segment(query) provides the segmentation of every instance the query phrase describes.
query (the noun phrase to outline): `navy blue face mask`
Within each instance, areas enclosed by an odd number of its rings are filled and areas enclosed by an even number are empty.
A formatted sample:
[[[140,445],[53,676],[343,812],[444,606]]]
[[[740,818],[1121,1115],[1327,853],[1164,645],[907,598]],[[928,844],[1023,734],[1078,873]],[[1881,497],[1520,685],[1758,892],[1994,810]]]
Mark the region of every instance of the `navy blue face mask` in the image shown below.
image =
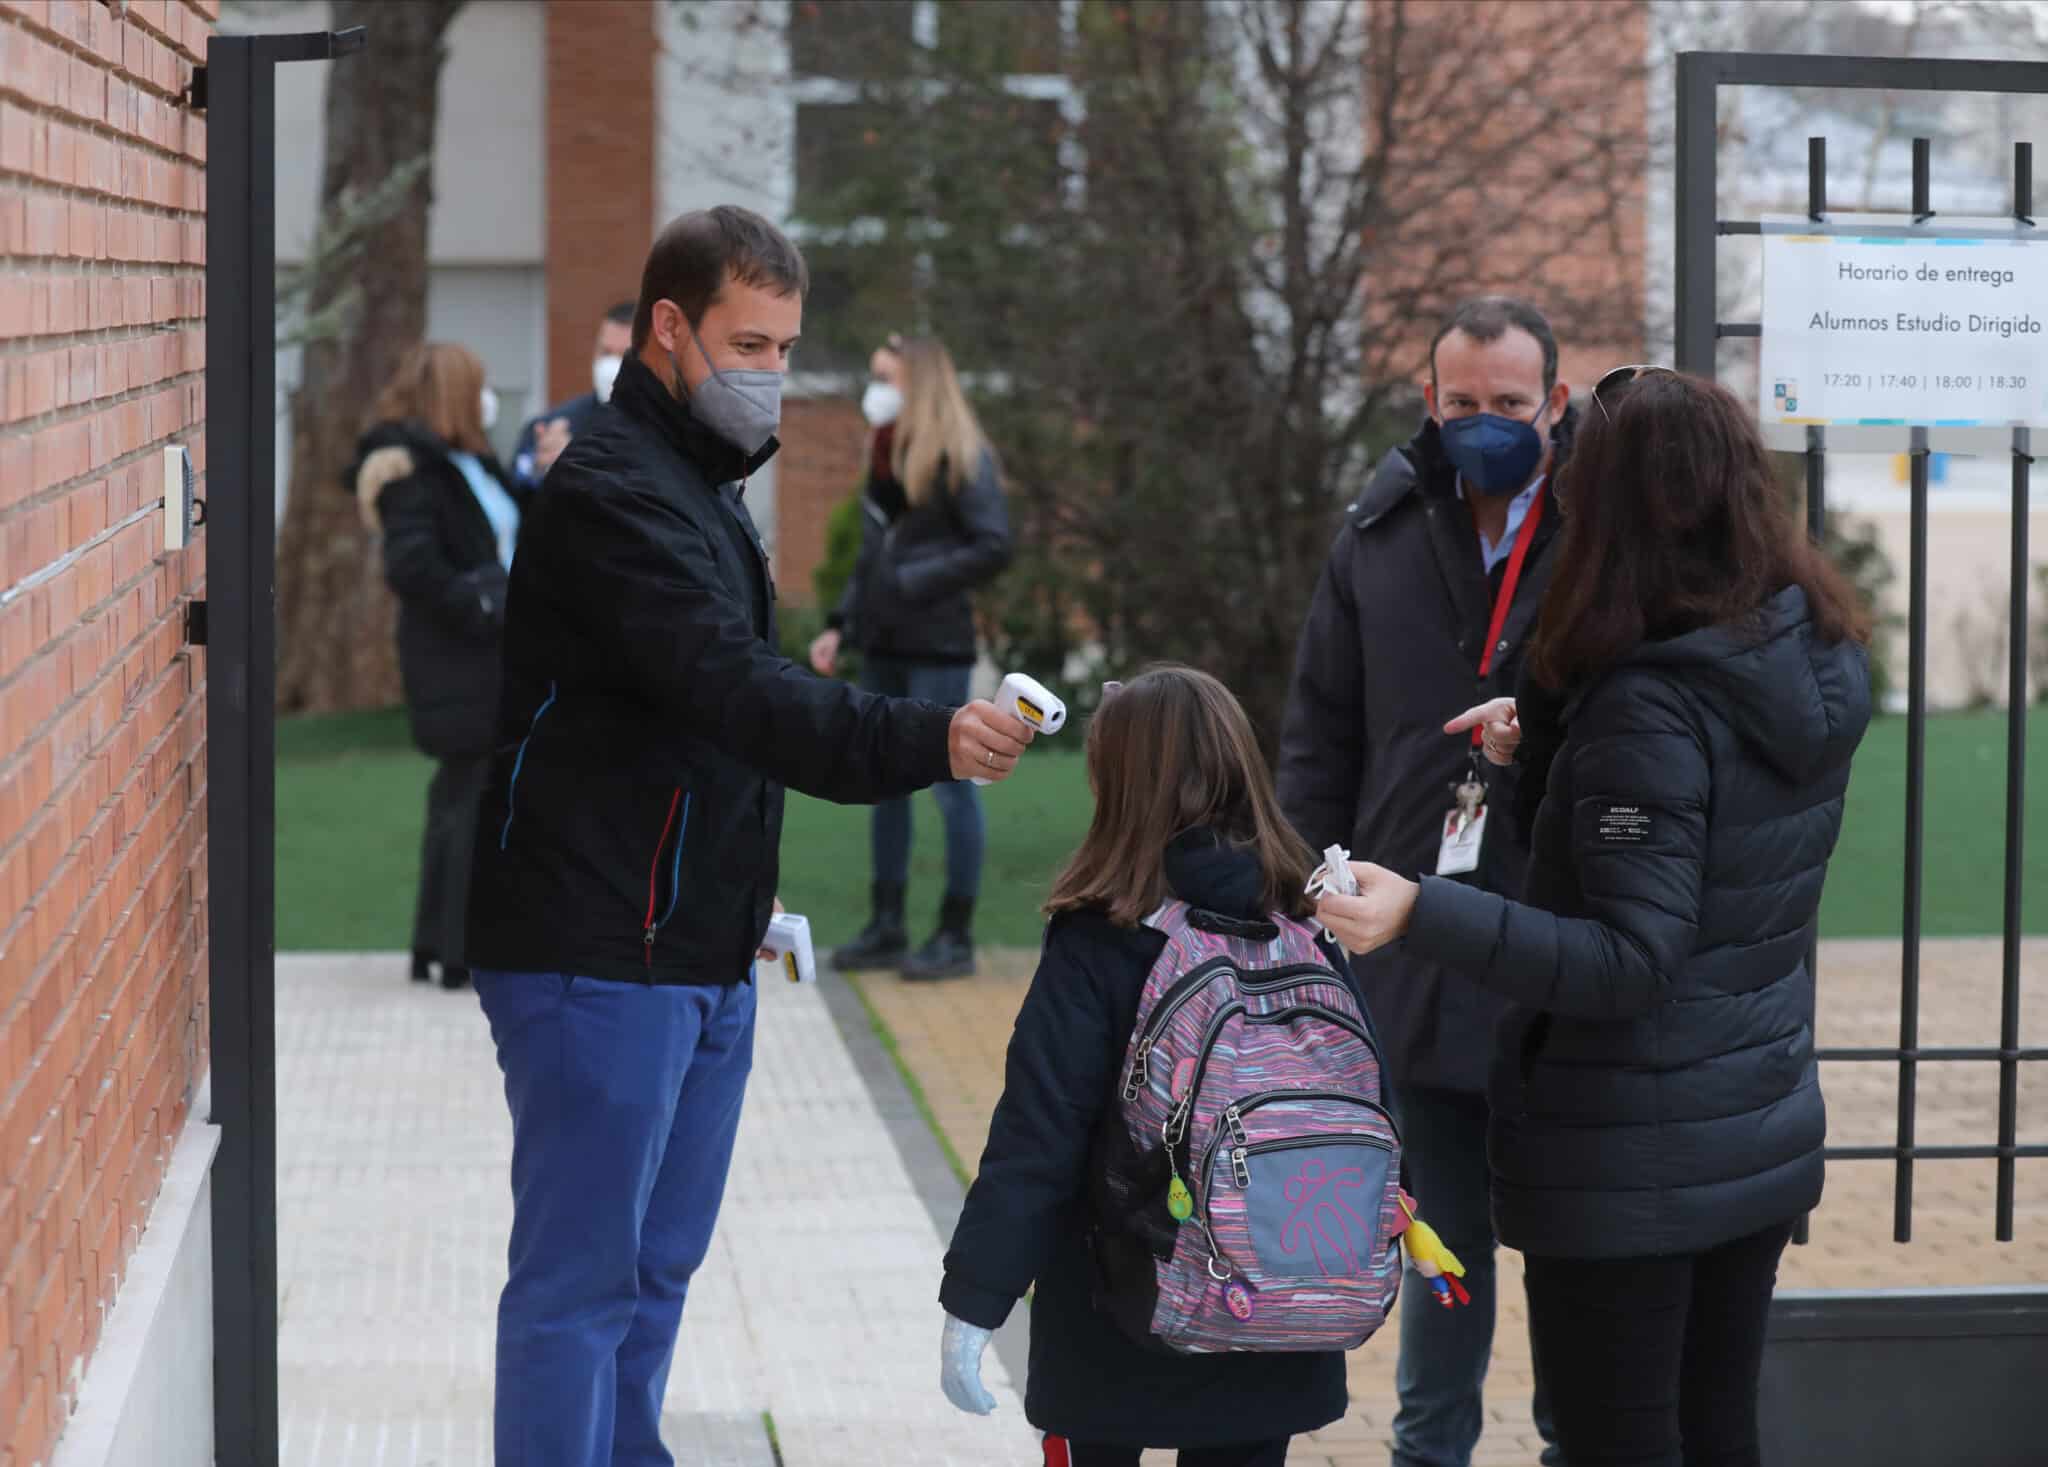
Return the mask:
[[[1545,441],[1533,423],[1487,413],[1480,413],[1441,421],[1440,432],[1445,452],[1466,483],[1487,496],[1518,493],[1528,482],[1542,458]],[[1539,421],[1548,410],[1548,399],[1536,415]]]

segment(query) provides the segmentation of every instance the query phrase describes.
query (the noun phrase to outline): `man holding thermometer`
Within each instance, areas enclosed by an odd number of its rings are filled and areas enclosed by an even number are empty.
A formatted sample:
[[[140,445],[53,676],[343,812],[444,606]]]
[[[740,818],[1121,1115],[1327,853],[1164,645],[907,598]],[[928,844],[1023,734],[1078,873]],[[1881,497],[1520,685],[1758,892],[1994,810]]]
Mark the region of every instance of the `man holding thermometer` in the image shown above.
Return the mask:
[[[533,504],[510,579],[498,748],[477,840],[469,925],[472,975],[496,1044],[513,1123],[511,1268],[498,1315],[495,1459],[500,1467],[598,1467],[670,1461],[657,1429],[689,1281],[706,1254],[726,1180],[752,1053],[755,1006],[752,963],[766,944],[774,907],[785,786],[840,803],[874,802],[954,778],[1006,778],[1035,735],[1028,723],[983,701],[957,709],[875,695],[813,675],[779,656],[771,567],[744,502],[746,480],[775,453],[782,383],[800,327],[808,272],[796,247],[766,219],[728,206],[679,217],[657,238],[646,264],[627,355],[608,400],[560,454]]]

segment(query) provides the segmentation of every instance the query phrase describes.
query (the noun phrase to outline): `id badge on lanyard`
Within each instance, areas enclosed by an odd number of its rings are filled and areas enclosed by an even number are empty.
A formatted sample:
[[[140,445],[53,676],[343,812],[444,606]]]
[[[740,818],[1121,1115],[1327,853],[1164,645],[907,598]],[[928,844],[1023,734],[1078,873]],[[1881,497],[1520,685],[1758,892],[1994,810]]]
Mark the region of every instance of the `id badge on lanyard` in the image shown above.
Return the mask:
[[[1481,777],[1478,752],[1484,735],[1475,727],[1472,735],[1473,750],[1465,779],[1455,789],[1454,802],[1443,823],[1436,873],[1440,875],[1470,874],[1478,869],[1488,816],[1487,787]],[[1482,680],[1490,673],[1519,581],[1543,511],[1548,487],[1538,490],[1521,524],[1492,613],[1478,671]]]

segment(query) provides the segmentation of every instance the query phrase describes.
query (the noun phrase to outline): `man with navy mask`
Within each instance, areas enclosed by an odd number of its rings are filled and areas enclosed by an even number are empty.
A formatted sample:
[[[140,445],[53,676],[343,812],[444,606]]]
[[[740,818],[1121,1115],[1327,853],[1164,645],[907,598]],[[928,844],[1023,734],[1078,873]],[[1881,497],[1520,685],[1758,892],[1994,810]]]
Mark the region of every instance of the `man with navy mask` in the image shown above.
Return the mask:
[[[467,927],[472,978],[492,1033],[513,1123],[510,1271],[497,1318],[496,1467],[667,1467],[673,1460],[658,1436],[661,1408],[690,1279],[706,1256],[728,1172],[752,1055],[756,991],[749,972],[773,911],[785,786],[837,802],[876,802],[950,779],[1007,777],[1032,738],[1024,723],[982,701],[958,709],[875,695],[798,668],[779,654],[770,564],[745,503],[746,480],[776,453],[783,381],[800,329],[808,272],[797,246],[763,217],[722,206],[680,216],[654,242],[609,409],[569,442],[528,509],[507,599],[498,744],[477,838]]]
[[[1558,523],[1551,475],[1569,448],[1574,420],[1551,326],[1532,305],[1490,296],[1462,304],[1434,337],[1422,428],[1381,462],[1338,531],[1300,640],[1280,755],[1279,792],[1288,816],[1317,852],[1335,844],[1408,875],[1443,874],[1518,897],[1529,850],[1515,816],[1515,771],[1492,768],[1466,737],[1446,735],[1445,719],[1498,695],[1511,695],[1550,572]],[[1470,1305],[1442,1309],[1429,1289],[1403,1290],[1393,1467],[1467,1467],[1484,1423],[1482,1391],[1491,1352],[1496,1298],[1486,1145],[1486,1083],[1500,1001],[1455,973],[1404,956],[1398,944],[1354,961],[1388,1050],[1411,1192],[1466,1268]],[[1547,1467],[1560,1465],[1538,1375],[1534,1409]]]

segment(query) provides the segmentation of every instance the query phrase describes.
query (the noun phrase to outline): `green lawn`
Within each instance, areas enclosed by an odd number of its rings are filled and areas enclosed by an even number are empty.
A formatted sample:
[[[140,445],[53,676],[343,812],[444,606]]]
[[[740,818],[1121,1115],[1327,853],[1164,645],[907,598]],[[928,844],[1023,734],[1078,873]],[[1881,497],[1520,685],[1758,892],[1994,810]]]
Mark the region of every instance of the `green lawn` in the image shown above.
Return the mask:
[[[284,949],[401,949],[407,946],[425,787],[431,767],[411,750],[402,714],[386,713],[286,720],[278,730],[277,843],[278,943]],[[2004,719],[1995,713],[1949,716],[1930,723],[1925,927],[1929,935],[1984,934],[1999,931],[2003,833]],[[1035,946],[1039,906],[1053,872],[1084,831],[1090,806],[1076,737],[1034,754],[1014,779],[984,791],[989,817],[989,859],[978,935],[984,943]],[[1898,931],[1903,833],[1904,721],[1890,718],[1875,726],[1860,755],[1842,845],[1832,869],[1822,923],[1826,936],[1876,936]],[[864,921],[868,875],[866,812],[792,796],[785,830],[783,896],[790,909],[810,914],[821,945],[842,941]],[[942,846],[936,804],[920,796],[911,914],[921,937],[940,897]],[[2048,932],[2048,796],[2029,800],[2028,930]],[[2037,789],[2048,774],[2048,717],[2036,717],[2030,729],[2030,764]]]

